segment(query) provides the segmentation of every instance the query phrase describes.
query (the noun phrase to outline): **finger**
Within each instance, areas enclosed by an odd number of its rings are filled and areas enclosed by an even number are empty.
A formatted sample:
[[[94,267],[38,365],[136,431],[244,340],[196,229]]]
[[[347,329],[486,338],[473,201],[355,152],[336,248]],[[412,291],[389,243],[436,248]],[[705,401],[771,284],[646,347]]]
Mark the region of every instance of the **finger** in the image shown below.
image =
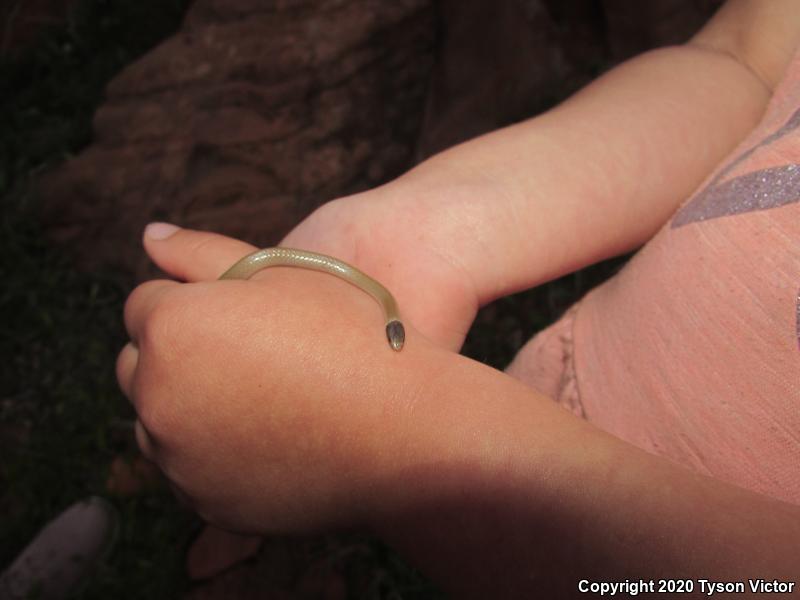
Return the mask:
[[[145,230],[143,243],[148,254],[156,264],[166,272],[181,280],[190,282],[212,280],[216,279],[235,262],[248,254],[254,252],[257,248],[247,243],[216,233],[177,228],[173,225],[162,223],[151,223]]]
[[[135,423],[135,434],[138,446],[143,455],[148,459],[155,462],[155,453],[152,442],[149,435],[140,421],[137,419]]]
[[[166,280],[150,280],[136,287],[127,298],[124,308],[124,324],[130,338],[135,344],[141,337],[147,317],[166,293],[180,284],[174,281]]]
[[[132,394],[133,380],[138,360],[139,351],[134,344],[128,343],[123,347],[118,356],[116,364],[116,375],[120,388],[125,396],[131,400]]]

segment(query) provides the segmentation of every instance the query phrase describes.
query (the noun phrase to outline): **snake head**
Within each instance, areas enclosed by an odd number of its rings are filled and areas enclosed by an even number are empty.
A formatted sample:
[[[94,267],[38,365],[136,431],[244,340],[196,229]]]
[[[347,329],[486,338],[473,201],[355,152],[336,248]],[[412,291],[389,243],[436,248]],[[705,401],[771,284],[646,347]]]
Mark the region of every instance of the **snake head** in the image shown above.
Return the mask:
[[[405,331],[402,322],[397,320],[393,320],[386,324],[386,330],[387,338],[391,347],[396,351],[400,351],[404,345],[405,337]]]

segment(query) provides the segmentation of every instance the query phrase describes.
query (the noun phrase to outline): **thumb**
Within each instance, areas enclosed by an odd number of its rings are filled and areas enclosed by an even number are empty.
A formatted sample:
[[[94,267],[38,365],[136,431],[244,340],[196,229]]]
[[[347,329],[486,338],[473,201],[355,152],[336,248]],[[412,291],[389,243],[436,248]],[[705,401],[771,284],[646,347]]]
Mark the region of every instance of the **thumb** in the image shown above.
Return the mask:
[[[181,228],[168,223],[151,223],[144,229],[143,244],[148,255],[164,271],[178,279],[189,282],[212,280],[216,279],[236,261],[258,249],[250,244],[216,233]]]

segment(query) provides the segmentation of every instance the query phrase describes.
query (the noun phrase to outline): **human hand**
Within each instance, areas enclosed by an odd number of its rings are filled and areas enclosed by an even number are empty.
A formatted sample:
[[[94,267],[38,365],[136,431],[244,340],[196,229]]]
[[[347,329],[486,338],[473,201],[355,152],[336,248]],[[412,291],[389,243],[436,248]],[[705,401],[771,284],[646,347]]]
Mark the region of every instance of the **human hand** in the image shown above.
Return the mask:
[[[379,308],[369,296],[337,278],[299,269],[267,269],[247,281],[217,281],[218,276],[238,258],[255,250],[249,244],[211,233],[180,230],[165,240],[144,239],[148,254],[168,273],[186,282],[151,280],[134,289],[125,306],[125,323],[132,340],[120,353],[116,370],[121,387],[138,411],[137,439],[145,455],[157,463],[180,495],[208,521],[230,529],[253,532],[304,531],[359,522],[369,504],[376,480],[397,464],[397,454],[413,458],[416,438],[424,428],[410,418],[420,379],[407,376],[409,372],[421,374],[430,368],[432,346],[410,325],[406,331],[406,347],[398,354],[386,345]]]
[[[414,192],[402,179],[380,188],[327,203],[304,220],[282,241],[281,245],[328,254],[355,266],[386,286],[398,301],[402,317],[435,344],[452,351],[459,350],[478,309],[478,298],[467,270],[432,236],[425,236],[427,202],[418,202]],[[458,202],[456,198],[447,199],[443,196],[456,190],[436,191],[442,201]],[[458,215],[453,215],[452,226],[455,231],[459,226]]]

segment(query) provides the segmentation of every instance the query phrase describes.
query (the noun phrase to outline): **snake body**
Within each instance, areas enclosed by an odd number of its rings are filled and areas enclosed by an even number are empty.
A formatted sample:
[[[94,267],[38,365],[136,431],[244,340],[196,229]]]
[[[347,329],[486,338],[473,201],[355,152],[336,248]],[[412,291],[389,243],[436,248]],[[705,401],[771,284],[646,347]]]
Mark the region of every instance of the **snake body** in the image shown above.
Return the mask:
[[[391,348],[396,351],[402,350],[405,339],[405,330],[399,315],[397,303],[391,293],[377,281],[349,264],[329,256],[302,250],[278,247],[273,247],[260,250],[242,258],[221,275],[219,279],[247,279],[264,268],[283,266],[308,269],[328,273],[348,282],[369,294],[380,304],[384,312],[386,336]]]

